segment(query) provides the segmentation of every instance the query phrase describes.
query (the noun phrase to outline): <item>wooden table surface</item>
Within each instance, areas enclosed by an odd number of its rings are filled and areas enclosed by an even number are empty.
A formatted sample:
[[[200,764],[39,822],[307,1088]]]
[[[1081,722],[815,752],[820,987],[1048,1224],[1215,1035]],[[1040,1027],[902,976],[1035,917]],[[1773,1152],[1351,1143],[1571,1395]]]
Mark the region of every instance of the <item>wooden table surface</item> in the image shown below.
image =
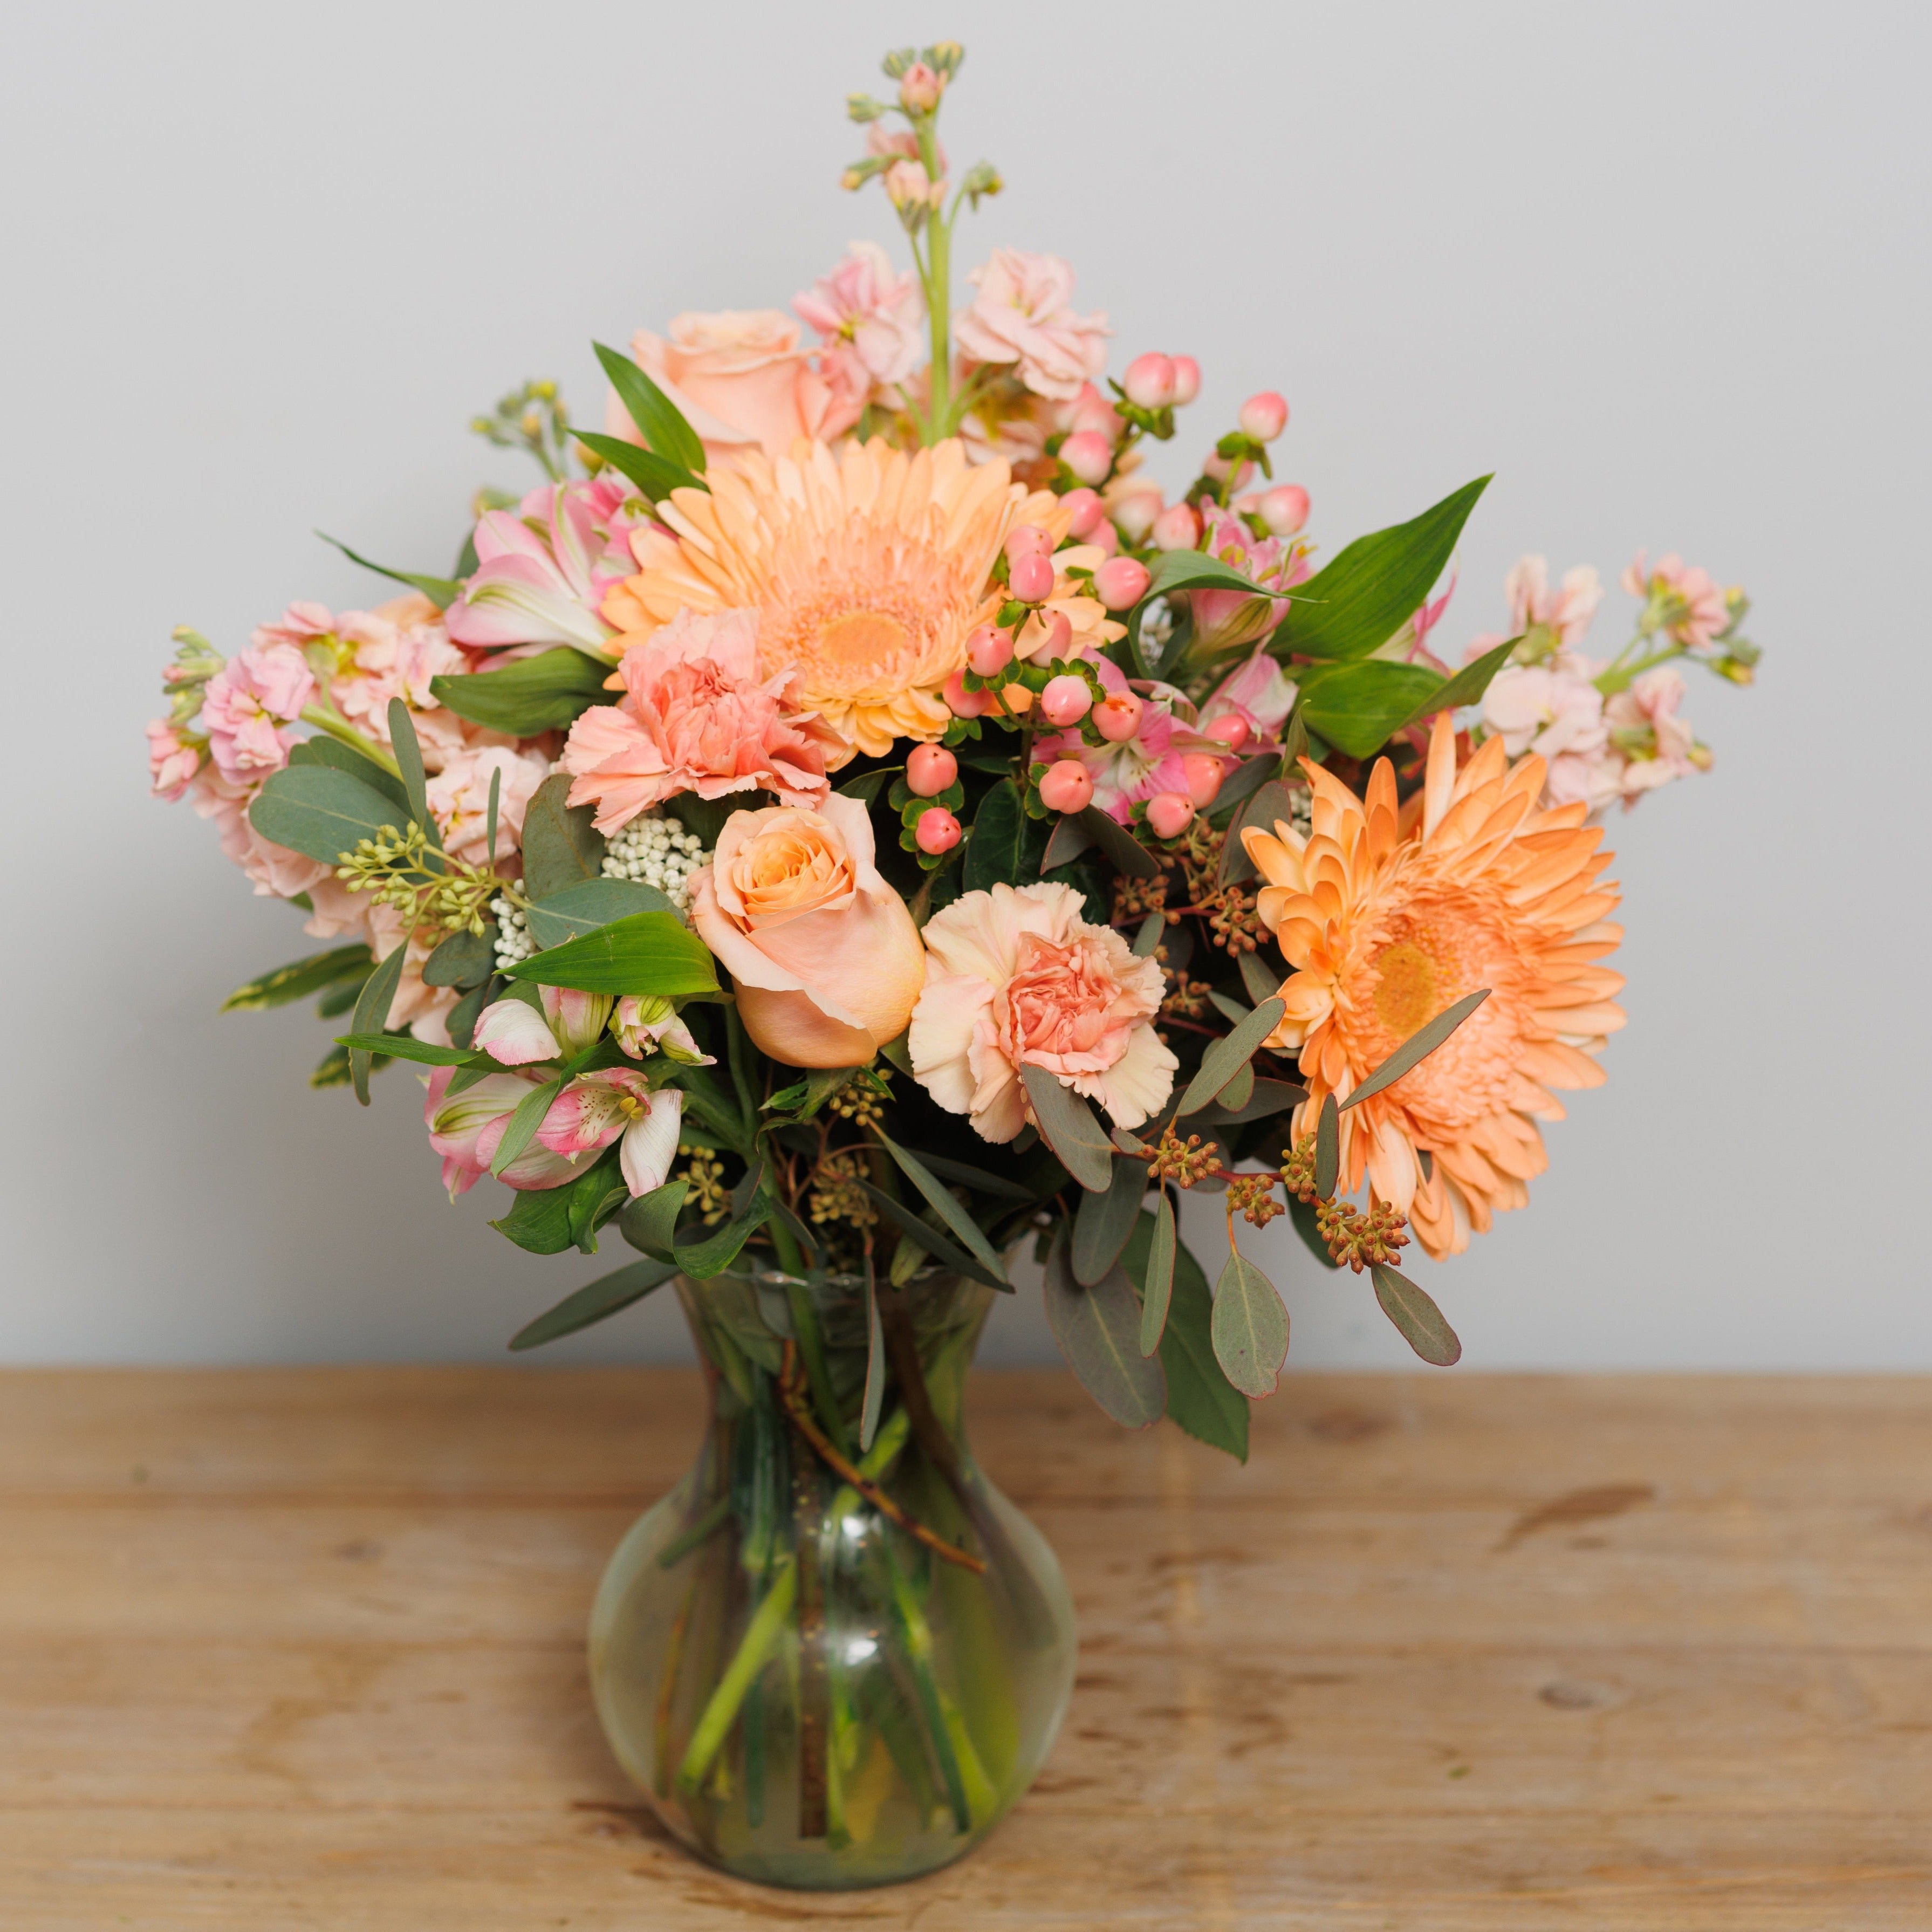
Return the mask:
[[[1245,1471],[1167,1430],[1124,1436],[1058,1374],[982,1374],[971,1411],[982,1462],[1052,1539],[1068,1569],[1083,1629],[1078,1684],[1062,1740],[1035,1790],[974,1858],[913,1886],[834,1898],[766,1892],[714,1874],[662,1838],[606,1753],[587,1698],[582,1633],[601,1566],[628,1521],[681,1473],[699,1428],[695,1378],[676,1371],[383,1369],[0,1374],[0,1923],[14,1932],[88,1928],[766,1928],[780,1922],[1000,1932],[1036,1928],[1932,1928],[1932,1381],[1899,1379],[1298,1376],[1256,1414],[1256,1456]]]

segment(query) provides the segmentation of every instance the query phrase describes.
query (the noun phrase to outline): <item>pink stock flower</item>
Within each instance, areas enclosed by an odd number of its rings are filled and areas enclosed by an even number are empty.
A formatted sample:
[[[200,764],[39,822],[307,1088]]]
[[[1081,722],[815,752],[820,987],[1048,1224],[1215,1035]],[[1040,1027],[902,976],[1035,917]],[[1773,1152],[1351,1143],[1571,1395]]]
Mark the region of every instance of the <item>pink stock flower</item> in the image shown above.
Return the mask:
[[[932,918],[923,931],[928,960],[924,988],[912,1014],[908,1042],[916,1077],[943,1108],[968,1116],[976,1132],[991,1142],[1011,1142],[1031,1116],[1019,1070],[1028,1064],[1046,1069],[1076,1094],[1097,1102],[1118,1126],[1138,1126],[1166,1102],[1178,1063],[1153,1029],[1166,985],[1158,963],[1136,958],[1122,935],[1081,918],[1082,895],[1068,885],[1042,883],[969,892]]]
[[[214,764],[224,778],[236,785],[255,784],[285,766],[296,736],[286,728],[315,698],[315,680],[301,651],[287,643],[250,646],[236,656],[208,682],[204,693],[201,717]]]
[[[474,532],[479,566],[446,616],[449,637],[474,649],[542,643],[599,650],[612,633],[598,612],[605,592],[635,569],[628,539],[632,530],[650,520],[649,506],[626,481],[606,475],[594,480],[542,486],[526,495],[515,512],[486,512]]]
[[[1304,580],[1308,573],[1305,557],[1298,546],[1280,538],[1256,538],[1238,516],[1212,503],[1203,503],[1204,530],[1200,548],[1257,583],[1284,590]],[[1276,628],[1288,612],[1286,599],[1250,596],[1238,591],[1197,590],[1186,593],[1195,633],[1191,649],[1202,654],[1213,655],[1251,644]]]
[[[184,741],[170,720],[158,719],[150,722],[144,729],[148,742],[152,790],[154,796],[170,802],[179,800],[201,768],[202,752],[199,746]]]
[[[1698,743],[1688,722],[1676,715],[1685,689],[1684,680],[1674,667],[1664,664],[1639,676],[1626,690],[1613,694],[1604,706],[1612,745],[1624,756],[1619,786],[1628,808],[1643,793],[1697,771],[1709,770],[1712,761],[1710,752]]]
[[[683,1096],[678,1089],[667,1087],[654,1093],[645,1074],[622,1067],[581,1075],[572,1082],[548,1111],[535,1138],[543,1147],[574,1160],[598,1153],[621,1137],[620,1168],[632,1197],[646,1194],[664,1184],[677,1150]]]
[[[1602,695],[1592,680],[1596,668],[1586,658],[1563,651],[1545,663],[1529,666],[1508,664],[1493,679],[1484,698],[1480,716],[1487,730],[1500,738],[1512,760],[1532,754],[1543,758],[1549,766],[1544,795],[1552,806],[1583,802],[1594,812],[1618,794],[1615,759],[1606,763],[1610,742]]]
[[[874,394],[907,382],[920,367],[924,308],[914,274],[895,274],[889,257],[878,244],[859,241],[831,272],[794,299],[794,309],[822,338],[819,367],[852,422]]]
[[[568,802],[598,806],[597,828],[608,833],[669,796],[692,790],[706,800],[762,788],[774,791],[784,803],[812,806],[828,792],[827,762],[842,759],[846,746],[814,713],[799,709],[797,672],[786,669],[761,682],[758,676],[755,613],[738,610],[703,616],[682,610],[645,643],[626,652],[618,668],[626,693],[617,705],[590,708],[574,724],[560,762],[575,778]]]
[[[488,806],[493,773],[499,780],[496,852],[499,860],[518,848],[528,802],[549,773],[550,761],[540,752],[520,751],[496,744],[460,748],[446,756],[440,770],[428,778],[427,801],[442,832],[445,848],[452,855],[472,863],[484,863],[488,854]]]
[[[1075,279],[1070,264],[1055,256],[1001,248],[969,277],[976,291],[972,303],[955,317],[955,338],[962,354],[982,364],[1013,364],[1024,386],[1041,397],[1070,400],[1078,394],[1082,382],[1103,374],[1108,330],[1104,314],[1079,316],[1069,307]]]
[[[1546,559],[1532,554],[1522,557],[1507,574],[1504,589],[1510,608],[1510,634],[1518,636],[1538,625],[1554,632],[1560,646],[1571,650],[1582,641],[1605,594],[1595,568],[1585,565],[1567,571],[1558,588],[1550,588]]]
[[[262,649],[280,643],[302,650],[310,642],[334,632],[337,622],[327,606],[313,601],[299,601],[288,605],[279,622],[256,626],[250,636],[250,644]]]
[[[1731,617],[1724,591],[1704,568],[1685,566],[1681,556],[1672,552],[1660,558],[1653,568],[1647,567],[1646,553],[1640,551],[1622,576],[1622,586],[1633,595],[1645,598],[1657,623],[1677,643],[1691,650],[1702,648],[1730,626]]]
[[[775,459],[787,455],[798,438],[828,439],[844,425],[835,420],[840,405],[827,381],[811,364],[811,352],[800,346],[798,324],[778,310],[682,314],[672,319],[665,338],[640,329],[632,340],[632,357],[677,406],[700,439],[712,462],[752,449]],[[608,433],[637,442],[637,429],[614,392],[606,406]]]
[[[188,796],[196,814],[214,824],[223,854],[253,881],[257,896],[295,897],[333,878],[330,868],[263,838],[255,831],[247,814],[259,786],[232,783],[212,764],[204,768],[188,788]]]
[[[424,1119],[432,1150],[442,1156],[442,1181],[452,1202],[487,1174],[514,1112],[538,1083],[526,1076],[509,1072],[488,1075],[451,1097],[448,1092],[455,1069],[440,1066],[424,1077],[427,1090]],[[515,1190],[543,1190],[563,1184],[581,1171],[580,1164],[534,1139],[498,1177]]]

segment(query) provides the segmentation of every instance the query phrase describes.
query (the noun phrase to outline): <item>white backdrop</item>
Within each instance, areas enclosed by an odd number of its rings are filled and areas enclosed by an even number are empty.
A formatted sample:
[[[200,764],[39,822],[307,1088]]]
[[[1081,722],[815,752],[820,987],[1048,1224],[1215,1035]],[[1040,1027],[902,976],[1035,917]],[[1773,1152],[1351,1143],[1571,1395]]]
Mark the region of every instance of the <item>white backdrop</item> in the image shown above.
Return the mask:
[[[782,306],[856,236],[893,241],[882,201],[836,191],[858,139],[841,112],[889,44],[952,34],[970,52],[945,127],[956,164],[991,157],[1011,186],[962,236],[966,263],[998,242],[1064,253],[1118,332],[1117,368],[1143,347],[1195,353],[1206,374],[1193,435],[1202,445],[1250,390],[1279,386],[1295,409],[1283,456],[1328,544],[1409,515],[1480,471],[1498,474],[1465,539],[1449,644],[1499,625],[1503,571],[1524,550],[1616,573],[1636,548],[1676,548],[1753,592],[1766,664],[1754,692],[1694,682],[1688,707],[1718,764],[1613,826],[1626,897],[1628,1029],[1610,1045],[1608,1088],[1577,1098],[1531,1209],[1425,1280],[1460,1329],[1472,1366],[1932,1366],[1932,1298],[1907,1212],[1924,1186],[1928,1063],[1923,728],[1932,707],[1924,574],[1928,433],[1927,14],[1906,5],[1640,5],[870,6],[422,4],[28,4],[10,9],[0,75],[6,345],[7,750],[0,761],[10,858],[0,1358],[29,1362],[490,1358],[522,1320],[626,1255],[538,1262],[490,1232],[485,1193],[446,1206],[406,1071],[386,1074],[371,1112],[303,1084],[326,1036],[308,1010],[219,1018],[230,986],[309,948],[288,910],[250,896],[200,821],[146,798],[141,730],[178,621],[231,650],[293,597],[366,605],[385,592],[309,534],[316,526],[415,568],[446,568],[475,484],[524,479],[464,425],[526,375],[556,374],[584,414],[598,395],[589,347],[687,308]],[[1322,1275],[1278,1225],[1264,1241],[1288,1294],[1299,1365],[1405,1362],[1362,1282]],[[649,1304],[554,1354],[625,1358],[682,1352],[670,1306]],[[990,1355],[1051,1357],[1036,1305],[1000,1310]]]

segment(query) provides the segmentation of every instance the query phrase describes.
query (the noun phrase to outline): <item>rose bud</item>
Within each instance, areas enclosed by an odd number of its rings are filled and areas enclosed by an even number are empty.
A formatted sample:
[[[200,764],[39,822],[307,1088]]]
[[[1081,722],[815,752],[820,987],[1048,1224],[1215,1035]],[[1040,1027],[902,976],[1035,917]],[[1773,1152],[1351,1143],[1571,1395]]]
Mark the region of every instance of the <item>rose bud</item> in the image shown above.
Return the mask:
[[[1056,727],[1065,728],[1078,723],[1093,706],[1092,693],[1085,678],[1069,673],[1054,677],[1047,683],[1041,696],[1041,712],[1048,722]]]
[[[1198,393],[1201,377],[1198,363],[1192,357],[1184,356],[1172,358],[1175,373],[1173,401],[1175,406],[1182,406],[1191,403]]]
[[[1048,532],[1034,524],[1020,524],[1010,530],[1003,547],[1010,565],[1024,556],[1049,556],[1054,545]]]
[[[967,640],[966,652],[968,666],[976,675],[987,678],[996,675],[1012,660],[1012,640],[1008,633],[990,624],[982,624],[974,629]]]
[[[1121,383],[1128,400],[1138,407],[1152,411],[1170,406],[1175,400],[1177,374],[1174,359],[1164,355],[1148,352],[1136,358],[1128,366]]]
[[[1049,810],[1069,814],[1081,812],[1091,802],[1094,790],[1092,776],[1079,761],[1068,758],[1055,762],[1040,778],[1040,790],[1042,800]]]
[[[1184,832],[1195,815],[1195,806],[1187,796],[1174,791],[1158,794],[1148,801],[1146,808],[1146,823],[1158,837],[1164,840],[1173,839]]]
[[[947,852],[959,842],[962,830],[958,818],[948,809],[935,806],[921,814],[915,829],[915,839],[921,851],[935,856]]]
[[[909,754],[907,767],[908,789],[917,796],[932,797],[945,791],[956,782],[958,768],[954,753],[937,744],[925,743],[916,746]]]
[[[1161,550],[1191,550],[1197,545],[1200,532],[1199,518],[1192,506],[1184,502],[1168,506],[1154,521],[1151,532],[1153,544]]]
[[[1270,442],[1281,435],[1288,419],[1288,404],[1276,392],[1263,392],[1250,397],[1242,406],[1237,420],[1242,432],[1255,441]]]
[[[1106,519],[1105,506],[1097,493],[1091,488],[1081,488],[1069,491],[1060,500],[1070,516],[1070,535],[1078,542],[1089,540]]]
[[[1045,555],[1033,554],[1019,557],[1011,563],[1009,580],[1012,596],[1022,602],[1035,604],[1041,603],[1053,594],[1055,574],[1052,562]]]
[[[1192,753],[1184,757],[1183,764],[1189,796],[1195,808],[1203,810],[1210,805],[1220,788],[1226,774],[1221,760],[1210,754]]]
[[[1068,436],[1060,446],[1058,458],[1079,482],[1093,486],[1105,481],[1113,468],[1114,452],[1107,438],[1091,429],[1078,431]]]
[[[1226,744],[1231,750],[1239,751],[1246,743],[1251,734],[1248,720],[1236,713],[1222,713],[1208,721],[1202,726],[1204,734]]]
[[[1145,595],[1150,578],[1147,568],[1135,559],[1116,556],[1102,565],[1093,579],[1096,592],[1107,609],[1116,611],[1131,609]]]
[[[1124,742],[1134,737],[1138,730],[1144,708],[1142,700],[1131,692],[1110,694],[1094,708],[1093,718],[1102,737],[1112,742]]]
[[[962,674],[956,670],[949,676],[942,689],[943,699],[955,716],[969,718],[981,716],[994,708],[989,694],[982,692],[968,692],[964,686]]]
[[[1282,484],[1268,490],[1259,498],[1258,512],[1264,525],[1275,537],[1286,537],[1297,533],[1305,526],[1311,503],[1306,490],[1298,485]]]

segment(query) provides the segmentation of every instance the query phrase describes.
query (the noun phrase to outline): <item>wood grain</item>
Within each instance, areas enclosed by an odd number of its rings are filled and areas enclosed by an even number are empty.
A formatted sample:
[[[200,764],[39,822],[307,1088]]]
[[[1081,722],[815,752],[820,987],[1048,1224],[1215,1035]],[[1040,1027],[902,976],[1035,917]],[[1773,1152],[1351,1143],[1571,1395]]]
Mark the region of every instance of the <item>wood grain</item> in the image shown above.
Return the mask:
[[[0,1925],[38,1932],[98,1928],[752,1928],[778,1922],[955,1928],[1352,1928],[1460,1932],[1570,1927],[1790,1932],[1932,1926],[1932,1382],[1902,1378],[1295,1377],[1256,1414],[1256,1456],[1246,1471],[1166,1430],[1123,1436],[1059,1376],[987,1373],[975,1382],[973,1428],[982,1460],[1060,1550],[1080,1607],[1083,1661],[1066,1733],[1034,1793],[974,1858],[916,1886],[834,1900],[759,1891],[713,1874],[663,1841],[607,1755],[586,1700],[581,1634],[601,1566],[628,1522],[682,1472],[699,1426],[695,1379],[668,1371],[383,1370],[0,1374]]]

